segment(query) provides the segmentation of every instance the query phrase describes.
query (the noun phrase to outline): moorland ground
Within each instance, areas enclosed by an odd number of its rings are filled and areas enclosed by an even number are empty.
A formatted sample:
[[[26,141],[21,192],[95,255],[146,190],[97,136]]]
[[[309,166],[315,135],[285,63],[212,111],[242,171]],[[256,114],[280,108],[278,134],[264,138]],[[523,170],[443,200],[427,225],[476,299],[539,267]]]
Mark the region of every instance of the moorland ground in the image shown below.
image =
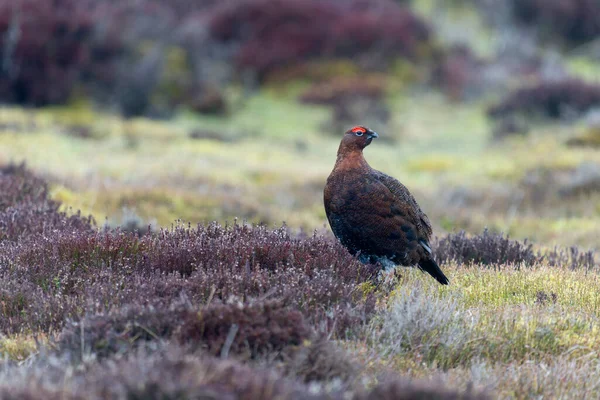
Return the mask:
[[[594,104],[600,68],[580,43],[555,48],[542,41],[533,47],[539,56],[536,73],[512,76],[484,91],[486,76],[474,83],[447,72],[437,86],[423,77],[425,67],[399,57],[385,72],[357,66],[346,60],[317,60],[300,74],[292,69],[276,74],[251,90],[240,82],[227,83],[222,95],[230,110],[206,115],[184,105],[176,108],[164,119],[120,114],[76,93],[62,104],[34,108],[11,104],[0,109],[0,352],[6,356],[0,366],[0,393],[3,398],[21,395],[33,398],[188,398],[202,395],[212,398],[298,397],[409,398],[435,394],[443,398],[594,398],[600,393],[600,303],[597,247],[600,234],[600,128]],[[361,266],[330,235],[322,204],[322,188],[335,160],[339,139],[347,125],[365,121],[381,135],[364,153],[372,166],[400,179],[412,191],[434,224],[436,254],[452,283],[446,289],[415,269],[399,269],[399,274],[380,282],[371,266]],[[464,42],[475,55],[490,64],[487,75],[507,68],[493,50],[497,41],[514,44],[469,0],[443,7],[434,1],[413,1],[413,10],[435,27],[440,47]],[[367,113],[355,122],[337,96],[365,97]],[[458,50],[443,70],[451,72],[470,63]],[[180,51],[169,49],[167,67],[179,70]],[[557,88],[543,79],[545,67],[563,78]],[[568,110],[555,116],[556,102]],[[552,5],[540,14],[551,19]],[[585,109],[573,118],[569,109]]]

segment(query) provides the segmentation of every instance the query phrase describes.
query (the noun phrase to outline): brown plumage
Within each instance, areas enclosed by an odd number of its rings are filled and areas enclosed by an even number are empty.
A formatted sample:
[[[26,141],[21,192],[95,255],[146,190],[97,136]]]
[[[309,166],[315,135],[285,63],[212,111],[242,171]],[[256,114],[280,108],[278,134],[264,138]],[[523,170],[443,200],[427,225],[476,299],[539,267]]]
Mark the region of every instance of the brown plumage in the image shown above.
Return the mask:
[[[449,284],[448,280],[433,258],[429,243],[432,232],[430,221],[407,188],[397,180],[370,167],[363,155],[363,149],[371,143],[372,139],[379,137],[376,133],[364,127],[358,126],[346,132],[340,144],[335,165],[327,181],[324,192],[324,202],[326,214],[333,232],[343,245],[353,254],[359,254],[359,259],[363,262],[380,262],[385,269],[395,265],[416,265],[422,270],[427,272],[442,284]]]

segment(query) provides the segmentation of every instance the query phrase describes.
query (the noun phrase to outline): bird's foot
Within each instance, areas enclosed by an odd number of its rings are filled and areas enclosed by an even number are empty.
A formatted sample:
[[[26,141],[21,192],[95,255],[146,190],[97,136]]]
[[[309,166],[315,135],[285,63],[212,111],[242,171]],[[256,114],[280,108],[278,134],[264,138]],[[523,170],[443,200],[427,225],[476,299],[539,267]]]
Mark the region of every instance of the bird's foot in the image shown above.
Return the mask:
[[[395,270],[385,270],[385,269],[381,271],[381,278],[386,284],[389,283],[393,282],[395,274]]]
[[[399,271],[399,268],[395,268],[393,269],[382,269],[379,274],[379,280],[381,285],[386,286],[392,286],[400,281],[402,277]]]

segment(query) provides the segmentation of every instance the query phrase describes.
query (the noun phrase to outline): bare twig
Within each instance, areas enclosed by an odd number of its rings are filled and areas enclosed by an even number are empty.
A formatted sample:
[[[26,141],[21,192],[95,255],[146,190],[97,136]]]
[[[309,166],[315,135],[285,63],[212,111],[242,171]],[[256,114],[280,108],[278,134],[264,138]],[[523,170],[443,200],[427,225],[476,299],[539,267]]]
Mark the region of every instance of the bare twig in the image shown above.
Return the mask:
[[[222,360],[223,359],[227,358],[232,345],[239,328],[237,324],[233,324],[230,329],[224,344],[221,350],[220,356]]]

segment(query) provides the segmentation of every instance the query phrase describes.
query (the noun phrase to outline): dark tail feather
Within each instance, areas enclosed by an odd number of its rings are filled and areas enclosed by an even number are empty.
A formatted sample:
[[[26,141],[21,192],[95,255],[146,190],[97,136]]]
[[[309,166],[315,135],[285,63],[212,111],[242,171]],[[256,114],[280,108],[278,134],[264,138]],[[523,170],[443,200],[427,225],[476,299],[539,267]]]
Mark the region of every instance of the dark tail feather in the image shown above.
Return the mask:
[[[440,284],[444,285],[448,285],[449,281],[440,268],[436,262],[431,258],[430,258],[420,260],[419,264],[419,268],[424,271],[428,273],[437,280]]]

